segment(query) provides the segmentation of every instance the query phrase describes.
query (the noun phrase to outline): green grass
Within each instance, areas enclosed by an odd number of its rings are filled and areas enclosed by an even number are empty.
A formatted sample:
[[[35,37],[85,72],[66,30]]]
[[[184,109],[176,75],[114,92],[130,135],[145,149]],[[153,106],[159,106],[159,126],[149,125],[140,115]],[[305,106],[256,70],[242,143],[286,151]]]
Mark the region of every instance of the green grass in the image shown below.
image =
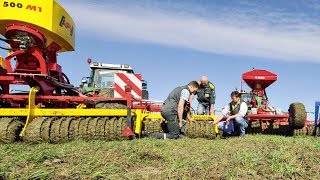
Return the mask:
[[[164,140],[144,139],[117,142],[91,141],[87,142],[77,141],[61,144],[44,144],[32,145],[23,143],[7,144],[0,144],[0,179],[82,179],[205,179],[318,179],[320,174],[320,139],[312,137],[289,137],[258,135],[249,135],[244,138],[234,138],[209,140],[205,139]]]

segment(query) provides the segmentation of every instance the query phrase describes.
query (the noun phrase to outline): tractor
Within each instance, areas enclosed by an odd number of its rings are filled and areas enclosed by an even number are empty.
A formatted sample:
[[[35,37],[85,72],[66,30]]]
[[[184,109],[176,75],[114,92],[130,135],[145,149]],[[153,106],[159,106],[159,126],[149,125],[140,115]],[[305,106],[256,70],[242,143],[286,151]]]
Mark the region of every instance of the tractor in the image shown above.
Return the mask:
[[[98,62],[91,63],[92,60],[89,57],[88,62],[91,73],[89,77],[83,77],[80,86],[83,94],[90,95],[96,94],[100,96],[115,97],[123,97],[124,93],[123,95],[121,88],[123,84],[128,84],[132,86],[132,87],[136,87],[136,91],[134,97],[138,98],[142,98],[142,100],[148,100],[149,96],[147,88],[147,81],[141,79],[141,74],[135,74],[133,69],[131,66],[124,64],[116,64],[96,63]]]

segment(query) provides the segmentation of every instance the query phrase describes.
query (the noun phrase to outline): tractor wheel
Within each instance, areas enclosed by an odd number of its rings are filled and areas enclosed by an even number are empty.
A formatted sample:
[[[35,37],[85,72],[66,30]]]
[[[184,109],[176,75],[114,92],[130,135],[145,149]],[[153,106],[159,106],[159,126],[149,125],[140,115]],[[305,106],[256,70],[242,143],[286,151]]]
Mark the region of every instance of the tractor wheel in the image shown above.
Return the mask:
[[[305,106],[301,103],[298,102],[290,104],[288,111],[289,111],[289,124],[291,128],[296,129],[302,129],[304,127],[306,120],[306,113]]]

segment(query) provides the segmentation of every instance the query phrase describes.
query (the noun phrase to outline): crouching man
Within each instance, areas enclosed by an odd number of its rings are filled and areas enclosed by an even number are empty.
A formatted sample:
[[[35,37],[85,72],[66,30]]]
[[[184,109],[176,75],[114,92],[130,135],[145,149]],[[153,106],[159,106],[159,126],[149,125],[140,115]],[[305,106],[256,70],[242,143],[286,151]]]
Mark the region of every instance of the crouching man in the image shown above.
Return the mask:
[[[222,114],[218,116],[217,121],[213,124],[218,124],[218,128],[224,132],[224,134],[236,136],[235,135],[242,137],[245,135],[245,130],[248,126],[247,113],[248,109],[247,104],[241,99],[241,95],[238,91],[234,91],[231,93],[231,97],[232,101],[222,110]],[[222,122],[219,122],[223,120],[226,120]]]
[[[169,95],[165,101],[162,107],[161,112],[162,117],[166,120],[166,129],[164,133],[155,133],[145,134],[145,136],[160,139],[177,139],[183,137],[181,134],[183,130],[183,127],[185,124],[183,120],[186,118],[190,120],[192,120],[187,112],[186,107],[187,106],[190,99],[190,95],[196,93],[199,87],[199,83],[195,81],[191,81],[188,85],[175,88]]]

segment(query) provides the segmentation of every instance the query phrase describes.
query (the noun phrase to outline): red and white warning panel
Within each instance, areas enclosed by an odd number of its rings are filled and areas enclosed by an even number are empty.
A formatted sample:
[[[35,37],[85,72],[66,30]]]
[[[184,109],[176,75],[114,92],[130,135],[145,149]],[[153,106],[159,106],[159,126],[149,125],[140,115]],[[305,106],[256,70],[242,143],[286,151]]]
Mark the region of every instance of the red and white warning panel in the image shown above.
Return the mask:
[[[131,86],[132,90],[131,92],[134,98],[142,98],[142,75],[140,74],[131,74],[119,73],[115,73],[114,80],[114,97],[117,98],[121,98],[125,97],[125,86],[127,85]]]

